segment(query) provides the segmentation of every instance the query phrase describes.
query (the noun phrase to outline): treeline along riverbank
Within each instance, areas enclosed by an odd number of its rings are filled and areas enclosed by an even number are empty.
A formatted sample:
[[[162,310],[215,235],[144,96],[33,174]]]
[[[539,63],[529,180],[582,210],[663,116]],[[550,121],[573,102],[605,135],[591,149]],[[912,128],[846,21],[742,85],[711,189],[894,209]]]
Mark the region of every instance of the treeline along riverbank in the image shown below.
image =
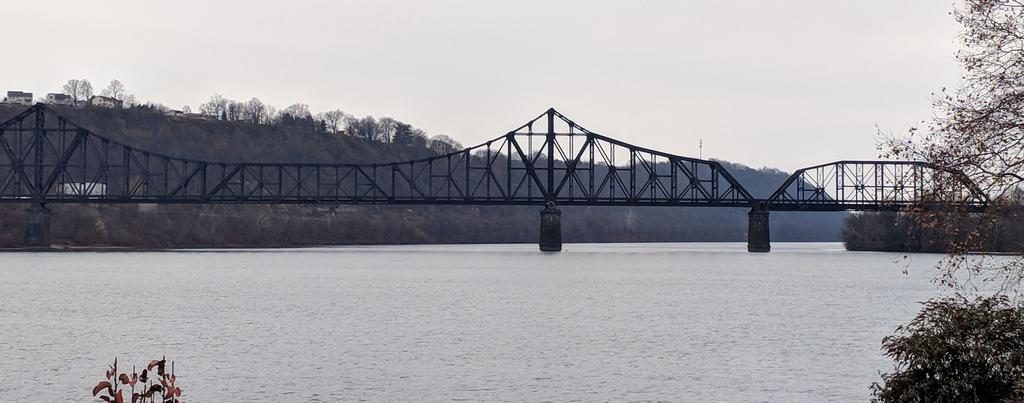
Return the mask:
[[[75,246],[115,246],[156,248],[179,247],[263,247],[344,244],[483,243],[536,242],[540,207],[494,206],[410,206],[388,205],[302,206],[286,205],[99,205],[51,204],[51,241],[56,244]],[[79,124],[114,140],[175,156],[218,161],[332,162],[363,163],[402,161],[435,155],[440,151],[423,142],[402,144],[374,141],[344,132],[333,133],[305,125],[259,125],[246,122],[169,116],[154,108],[136,107],[125,109],[89,108],[59,110]],[[747,209],[643,207],[563,207],[563,230],[565,242],[745,241],[747,225]],[[777,241],[839,241],[844,213],[772,213],[772,240]],[[726,168],[756,197],[767,197],[788,175],[775,169],[755,169],[723,161]],[[0,247],[21,247],[25,205],[0,203]],[[0,121],[8,119],[25,108],[17,106],[1,106]]]
[[[954,216],[944,217],[937,222],[933,219],[922,220],[911,213],[880,212],[851,213],[846,219],[842,232],[843,241],[847,250],[946,253],[956,243],[964,244],[965,240],[970,239],[971,250],[978,252],[1019,253],[1024,250],[1024,207],[1019,203],[1014,203],[1007,207],[1003,207],[993,216],[972,215],[965,217]]]

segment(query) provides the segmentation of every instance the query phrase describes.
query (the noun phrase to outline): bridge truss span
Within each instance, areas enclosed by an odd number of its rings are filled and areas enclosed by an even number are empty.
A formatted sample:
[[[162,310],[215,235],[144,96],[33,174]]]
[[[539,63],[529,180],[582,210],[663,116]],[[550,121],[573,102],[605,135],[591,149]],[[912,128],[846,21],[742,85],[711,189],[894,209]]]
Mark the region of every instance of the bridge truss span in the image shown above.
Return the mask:
[[[552,109],[503,136],[463,150],[419,160],[375,164],[317,163],[220,162],[179,158],[130,146],[80,127],[41,103],[0,125],[0,202],[77,203],[209,203],[338,204],[361,203],[542,205],[553,202],[560,205],[663,205],[686,206],[748,206],[754,199],[718,162],[677,156],[632,145],[588,131]]]
[[[845,210],[898,211],[911,206],[921,206],[930,204],[959,205],[974,210],[982,209],[989,204],[989,197],[972,181],[962,173],[919,161],[838,161],[801,169],[793,173],[764,203],[766,210],[798,211],[841,211]]]
[[[748,251],[770,251],[769,211],[898,210],[923,203],[961,204],[976,212],[986,206],[989,198],[963,174],[919,162],[893,161],[840,161],[797,170],[767,199],[754,198],[719,162],[675,155],[641,147],[589,131],[552,108],[514,130],[479,145],[421,159],[388,163],[224,162],[182,158],[125,144],[76,124],[41,103],[0,124],[0,203],[28,203],[25,244],[45,246],[47,203],[348,204],[535,205],[545,207],[541,213],[541,250],[561,250],[560,206],[749,207]]]

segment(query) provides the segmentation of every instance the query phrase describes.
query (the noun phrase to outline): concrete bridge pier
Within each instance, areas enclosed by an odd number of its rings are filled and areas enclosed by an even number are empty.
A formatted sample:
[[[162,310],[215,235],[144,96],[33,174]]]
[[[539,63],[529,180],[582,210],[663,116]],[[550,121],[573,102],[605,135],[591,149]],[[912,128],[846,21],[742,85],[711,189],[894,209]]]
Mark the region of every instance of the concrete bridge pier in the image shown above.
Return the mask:
[[[50,228],[49,221],[50,211],[42,204],[33,204],[25,209],[24,245],[27,247],[38,248],[48,248],[50,245]]]
[[[561,222],[560,222],[561,212],[553,202],[548,202],[545,207],[541,212],[539,247],[542,252],[557,252],[562,250]]]
[[[748,252],[770,252],[771,248],[770,241],[770,235],[769,214],[768,210],[754,206],[748,214],[748,223],[747,246]]]

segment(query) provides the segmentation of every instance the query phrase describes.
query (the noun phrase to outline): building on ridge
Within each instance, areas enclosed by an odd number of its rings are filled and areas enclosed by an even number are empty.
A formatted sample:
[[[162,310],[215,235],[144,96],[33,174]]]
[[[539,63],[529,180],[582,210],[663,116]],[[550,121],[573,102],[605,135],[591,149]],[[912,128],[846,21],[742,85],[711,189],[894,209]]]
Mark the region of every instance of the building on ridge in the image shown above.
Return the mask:
[[[61,93],[48,93],[46,96],[46,103],[52,105],[73,106],[74,102],[71,96]]]
[[[114,98],[103,96],[94,96],[89,99],[89,106],[119,109],[123,108],[123,101]]]
[[[6,103],[18,104],[31,106],[33,103],[33,94],[30,92],[12,91],[8,91],[4,101]]]

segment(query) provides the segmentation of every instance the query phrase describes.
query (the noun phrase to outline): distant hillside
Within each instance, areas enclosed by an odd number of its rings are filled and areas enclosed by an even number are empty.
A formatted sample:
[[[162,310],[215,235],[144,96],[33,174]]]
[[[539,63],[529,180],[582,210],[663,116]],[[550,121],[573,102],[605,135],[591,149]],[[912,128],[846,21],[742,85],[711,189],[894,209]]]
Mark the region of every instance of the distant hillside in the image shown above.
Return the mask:
[[[343,244],[536,242],[538,232],[539,207],[415,206],[298,206],[74,205],[50,205],[53,242],[60,244],[98,246],[174,247],[281,246]],[[400,161],[434,155],[428,148],[376,142],[342,134],[332,134],[306,129],[168,116],[151,109],[68,109],[60,111],[82,126],[125,143],[177,156],[218,161],[343,162],[363,163]],[[565,242],[736,241],[746,240],[747,209],[689,208],[563,207],[563,233]],[[839,241],[844,213],[772,213],[772,241]],[[775,169],[755,169],[723,161],[727,169],[755,196],[767,197],[788,175]],[[0,205],[0,247],[19,246],[22,237],[23,205]],[[0,122],[18,113],[23,107],[0,106]]]

